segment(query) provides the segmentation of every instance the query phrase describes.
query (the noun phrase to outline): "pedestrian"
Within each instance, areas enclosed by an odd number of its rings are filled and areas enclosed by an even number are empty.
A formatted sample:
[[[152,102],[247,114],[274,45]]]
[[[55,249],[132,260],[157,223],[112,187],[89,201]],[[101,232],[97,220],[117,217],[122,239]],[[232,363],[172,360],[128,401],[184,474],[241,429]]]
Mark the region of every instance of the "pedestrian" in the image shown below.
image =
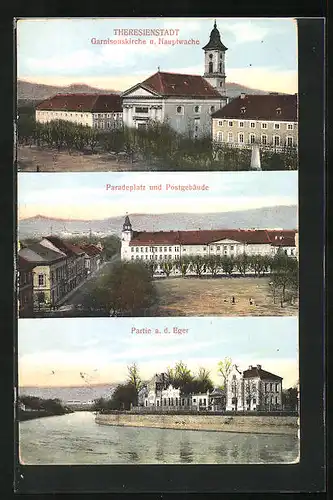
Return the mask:
[[[40,169],[39,165],[37,165],[36,170],[38,173],[40,170]]]
[[[253,305],[253,300],[251,297],[249,300],[249,304],[252,305]]]
[[[232,296],[232,304],[235,304],[235,298],[236,297]]]

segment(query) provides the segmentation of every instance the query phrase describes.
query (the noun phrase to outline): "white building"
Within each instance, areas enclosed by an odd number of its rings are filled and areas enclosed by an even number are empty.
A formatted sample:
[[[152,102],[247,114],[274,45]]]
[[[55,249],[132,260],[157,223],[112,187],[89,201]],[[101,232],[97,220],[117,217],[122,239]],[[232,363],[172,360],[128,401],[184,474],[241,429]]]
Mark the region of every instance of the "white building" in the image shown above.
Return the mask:
[[[211,134],[211,115],[227,103],[225,83],[225,53],[227,49],[221,41],[219,32],[215,23],[208,43],[204,48],[204,76],[179,74],[159,71],[144,81],[139,83],[122,93],[123,103],[123,124],[132,128],[146,128],[150,122],[168,123],[174,130],[182,134],[187,134],[192,137],[198,137]]]
[[[157,261],[159,264],[166,260],[178,260],[186,256],[193,256],[197,255],[204,256],[214,255],[227,256],[235,256],[243,254],[252,255],[256,254],[274,256],[278,251],[282,251],[289,256],[296,256],[295,236],[296,230],[242,230],[238,229],[230,230],[169,231],[149,232],[144,231],[140,232],[133,231],[130,219],[126,216],[122,231],[121,244],[121,260]]]
[[[254,411],[258,410],[267,411],[282,410],[282,377],[273,374],[262,369],[261,365],[254,366],[250,365],[248,369],[242,372],[235,364],[228,377],[226,384],[226,411]]]
[[[55,120],[64,120],[98,129],[111,130],[122,127],[122,100],[120,95],[116,94],[84,94],[76,93],[74,94],[58,94],[47,99],[42,102],[36,107],[35,116],[37,122],[46,123]]]
[[[269,148],[273,148],[279,151],[284,148],[290,148],[298,146],[298,109],[297,94],[292,95],[273,93],[266,95],[250,95],[242,94],[230,102],[222,109],[217,110],[212,116],[212,137],[216,146],[220,144],[228,144],[229,146],[244,147],[250,147],[254,144],[259,144],[261,149]]]

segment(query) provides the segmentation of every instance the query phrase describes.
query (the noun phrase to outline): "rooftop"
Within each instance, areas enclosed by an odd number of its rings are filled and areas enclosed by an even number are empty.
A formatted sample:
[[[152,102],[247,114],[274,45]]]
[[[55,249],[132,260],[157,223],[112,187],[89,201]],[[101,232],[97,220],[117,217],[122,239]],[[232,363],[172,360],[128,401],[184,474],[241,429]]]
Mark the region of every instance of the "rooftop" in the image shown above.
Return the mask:
[[[257,120],[297,122],[298,118],[297,101],[297,95],[279,94],[257,95],[258,94],[250,95],[242,94],[242,95],[234,99],[225,106],[212,114],[212,118],[240,119],[249,120],[247,119]]]
[[[100,113],[122,112],[122,99],[120,95],[116,94],[93,94],[76,93],[72,94],[57,94],[41,102],[35,109],[40,110],[67,111]]]

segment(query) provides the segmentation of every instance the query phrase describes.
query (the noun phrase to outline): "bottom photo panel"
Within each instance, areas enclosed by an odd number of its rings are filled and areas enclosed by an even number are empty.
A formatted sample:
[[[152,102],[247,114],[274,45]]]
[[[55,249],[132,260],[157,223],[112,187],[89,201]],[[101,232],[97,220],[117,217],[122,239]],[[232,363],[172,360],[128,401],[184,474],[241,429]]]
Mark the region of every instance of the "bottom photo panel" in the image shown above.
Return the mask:
[[[127,464],[273,464],[299,462],[299,406],[298,317],[194,318],[100,318],[20,319],[18,327],[18,372],[16,392],[17,459],[24,465]]]

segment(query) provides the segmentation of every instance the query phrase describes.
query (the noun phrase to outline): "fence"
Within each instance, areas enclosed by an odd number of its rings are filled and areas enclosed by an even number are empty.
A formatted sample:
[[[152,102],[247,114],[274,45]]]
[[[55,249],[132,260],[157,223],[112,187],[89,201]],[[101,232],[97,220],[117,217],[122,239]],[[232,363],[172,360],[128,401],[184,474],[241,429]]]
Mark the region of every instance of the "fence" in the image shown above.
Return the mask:
[[[206,415],[235,416],[299,416],[297,411],[282,410],[270,411],[225,411],[201,409],[185,409],[182,407],[173,407],[172,409],[163,407],[156,407],[152,408],[146,407],[133,407],[132,410],[111,410],[105,409],[99,413],[108,414],[132,414],[141,415],[145,414],[152,415],[180,415],[178,414],[187,415]]]

